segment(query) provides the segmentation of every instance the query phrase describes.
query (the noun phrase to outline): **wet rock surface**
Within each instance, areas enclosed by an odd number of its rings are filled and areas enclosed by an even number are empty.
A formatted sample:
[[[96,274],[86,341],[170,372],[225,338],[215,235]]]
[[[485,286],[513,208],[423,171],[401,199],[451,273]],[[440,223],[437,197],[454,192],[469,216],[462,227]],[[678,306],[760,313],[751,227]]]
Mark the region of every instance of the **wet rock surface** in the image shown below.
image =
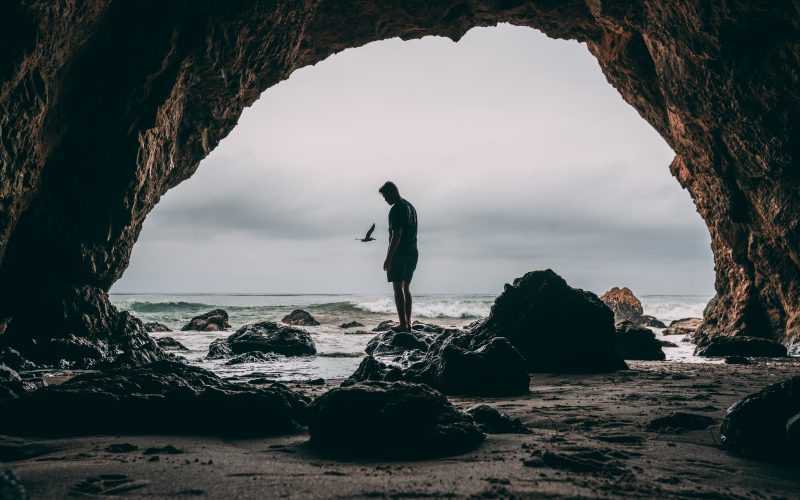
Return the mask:
[[[276,356],[274,354],[256,351],[252,352],[249,352],[237,355],[226,361],[225,365],[229,366],[234,365],[250,363],[261,363],[275,360]]]
[[[275,323],[276,322],[265,321],[244,326],[225,339],[218,339],[211,344],[207,358],[226,357],[228,351],[232,354],[239,354],[256,352],[281,354],[287,356],[304,356],[317,354],[315,344],[309,333],[303,330]]]
[[[738,401],[727,410],[720,431],[720,440],[723,447],[728,450],[742,455],[772,461],[798,461],[797,451],[798,423],[797,416],[800,412],[800,376],[796,376],[782,382],[771,385]]]
[[[163,349],[168,350],[173,350],[186,351],[189,349],[178,341],[171,337],[164,337],[156,339],[156,343]]]
[[[481,444],[485,437],[471,417],[455,408],[442,394],[425,385],[402,382],[365,382],[346,387],[334,388],[314,400],[309,409],[309,430],[311,437],[310,444],[315,449],[335,455],[375,456],[383,458],[417,458],[443,456],[461,453],[475,448]]]
[[[194,317],[185,325],[180,329],[183,331],[222,331],[230,328],[228,312],[222,309],[215,309]]]
[[[657,340],[653,331],[647,328],[638,326],[629,321],[622,321],[616,325],[615,345],[618,353],[624,360],[664,360],[666,357],[663,351],[661,342]]]
[[[153,332],[166,332],[173,331],[169,327],[161,323],[157,322],[145,322],[143,325],[146,331],[150,333]]]
[[[301,326],[317,326],[321,324],[310,314],[306,311],[300,309],[296,309],[287,315],[282,318],[282,322],[290,325]]]
[[[160,361],[149,365],[79,375],[60,385],[49,386],[0,403],[4,418],[0,426],[0,433],[13,435],[30,434],[65,435],[129,433],[206,434],[228,435],[235,434],[272,435],[299,432],[305,423],[308,399],[280,384],[257,387],[226,382],[207,370],[169,361]],[[52,408],[70,408],[53,419]]]
[[[636,322],[638,325],[646,327],[657,328],[665,328],[668,326],[664,322],[651,315],[642,315]]]
[[[670,322],[669,326],[661,333],[664,335],[693,335],[697,329],[702,323],[702,319],[698,318],[685,318]]]
[[[787,357],[787,348],[783,345],[779,343],[768,339],[744,336],[728,337],[723,337],[719,336],[710,340],[704,345],[699,345],[694,353],[698,356],[711,357],[740,356],[749,357]]]
[[[345,329],[356,328],[363,328],[365,325],[357,321],[349,321],[351,322],[346,322],[339,325],[339,328]]]
[[[590,292],[572,288],[556,273],[549,269],[544,271],[533,271],[513,281],[495,301],[488,318],[476,326],[471,332],[475,338],[473,345],[483,343],[494,337],[506,337],[528,362],[530,372],[577,373],[608,372],[627,368],[625,362],[617,353],[615,347],[615,331],[612,312],[597,296]]]

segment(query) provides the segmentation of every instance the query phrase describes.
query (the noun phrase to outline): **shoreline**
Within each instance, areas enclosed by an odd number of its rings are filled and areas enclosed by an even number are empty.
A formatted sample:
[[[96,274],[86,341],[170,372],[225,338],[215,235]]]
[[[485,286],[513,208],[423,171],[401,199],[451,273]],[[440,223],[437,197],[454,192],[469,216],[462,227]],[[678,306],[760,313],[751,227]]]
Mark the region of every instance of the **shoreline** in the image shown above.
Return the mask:
[[[487,403],[521,420],[530,428],[531,434],[490,435],[480,448],[462,455],[423,461],[338,461],[317,455],[304,446],[308,434],[267,438],[234,439],[187,436],[94,436],[58,439],[0,438],[5,467],[14,469],[32,498],[54,498],[112,488],[130,498],[231,498],[294,497],[298,498],[399,496],[416,497],[482,496],[486,497],[535,496],[604,497],[656,497],[753,498],[765,496],[792,497],[800,490],[800,466],[777,465],[740,458],[721,450],[716,442],[717,428],[728,406],[746,395],[799,372],[800,358],[781,360],[759,360],[750,365],[632,361],[630,370],[600,375],[531,375],[530,395],[500,398],[449,397],[462,410],[477,403]],[[703,430],[649,432],[646,427],[653,419],[679,411],[713,417],[713,425]],[[313,397],[341,382],[330,379],[318,387],[294,381],[286,385]],[[182,453],[143,453],[147,448],[172,445]],[[110,445],[130,444],[138,449],[115,453],[106,450]],[[581,466],[569,459],[576,457],[592,458]],[[28,454],[27,459],[9,460],[14,454]],[[141,418],[169,418],[169,415],[145,415]]]

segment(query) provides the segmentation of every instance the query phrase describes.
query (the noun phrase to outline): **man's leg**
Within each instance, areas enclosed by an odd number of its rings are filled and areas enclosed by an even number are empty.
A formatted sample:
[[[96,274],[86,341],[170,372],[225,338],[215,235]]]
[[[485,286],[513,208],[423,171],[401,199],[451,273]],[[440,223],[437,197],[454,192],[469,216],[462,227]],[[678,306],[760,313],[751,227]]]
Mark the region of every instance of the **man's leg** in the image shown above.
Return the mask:
[[[404,329],[409,327],[406,321],[406,312],[404,289],[402,281],[396,281],[392,283],[394,291],[394,297],[399,320],[401,329]]]
[[[410,329],[411,323],[412,297],[410,290],[410,280],[402,282],[405,301],[405,313],[406,323]]]

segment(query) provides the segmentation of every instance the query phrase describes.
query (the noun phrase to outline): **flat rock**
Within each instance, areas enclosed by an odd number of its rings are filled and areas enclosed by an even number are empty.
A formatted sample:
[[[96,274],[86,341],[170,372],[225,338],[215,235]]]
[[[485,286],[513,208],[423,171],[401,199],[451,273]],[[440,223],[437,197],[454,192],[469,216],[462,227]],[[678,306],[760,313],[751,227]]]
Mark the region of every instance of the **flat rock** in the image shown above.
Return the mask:
[[[252,352],[273,353],[288,356],[304,356],[317,354],[315,344],[309,333],[303,330],[278,324],[274,322],[265,321],[257,323],[245,325],[228,337],[220,342],[230,348],[231,354],[239,354]],[[210,345],[209,355],[220,355],[224,348],[215,345],[213,354]]]
[[[617,351],[622,358],[626,360],[665,360],[666,358],[660,343],[656,338],[652,330],[637,325],[629,321],[618,322],[616,326],[615,342]]]
[[[684,318],[682,319],[672,321],[666,329],[661,333],[664,335],[693,335],[698,328],[702,323],[702,318]]]
[[[738,401],[727,410],[720,431],[720,440],[723,447],[728,450],[742,455],[772,461],[797,461],[797,437],[798,427],[797,416],[800,411],[800,375],[781,382],[771,385]]]
[[[366,326],[357,321],[351,321],[349,322],[343,323],[339,325],[339,328],[346,329],[361,327],[362,327]]]
[[[269,435],[293,433],[303,429],[309,399],[279,383],[258,387],[227,382],[207,370],[169,361],[160,361],[137,368],[125,368],[79,375],[59,385],[49,386],[0,403],[0,411],[4,416],[0,428],[0,433],[13,435],[28,434],[68,435],[146,433],[161,434]],[[58,418],[51,417],[53,408],[70,409],[60,412]]]
[[[311,314],[304,310],[297,309],[282,318],[282,322],[290,325],[301,326],[316,326],[321,325]]]
[[[505,287],[504,291],[496,300],[487,319],[479,324],[472,332],[475,337],[474,345],[484,343],[493,337],[506,337],[526,359],[530,372],[575,373],[587,373],[608,372],[627,368],[626,364],[616,351],[613,312],[593,293],[570,287],[559,275],[549,270],[530,272]]]
[[[228,313],[222,309],[215,309],[208,312],[192,318],[187,324],[183,326],[181,330],[186,331],[222,331],[230,328]]]
[[[315,449],[336,455],[372,456],[393,459],[425,458],[451,455],[466,452],[479,446],[486,438],[471,417],[455,408],[444,395],[426,385],[403,382],[366,382],[344,387],[334,388],[317,398],[310,406],[309,419],[310,444]]]
[[[709,357],[741,356],[748,357],[787,357],[787,347],[778,342],[764,338],[741,336],[718,336],[709,339],[705,345],[698,345],[694,354],[698,356]]]

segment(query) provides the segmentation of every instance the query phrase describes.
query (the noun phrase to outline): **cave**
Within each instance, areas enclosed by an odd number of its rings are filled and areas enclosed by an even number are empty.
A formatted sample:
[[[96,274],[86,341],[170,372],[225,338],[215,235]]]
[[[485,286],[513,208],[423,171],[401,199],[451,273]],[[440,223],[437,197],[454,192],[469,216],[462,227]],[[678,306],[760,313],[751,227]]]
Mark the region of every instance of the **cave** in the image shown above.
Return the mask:
[[[48,2],[7,2],[1,7],[0,98],[4,108],[0,122],[0,328],[7,340],[33,359],[44,361],[66,344],[84,358],[87,350],[139,364],[162,356],[136,320],[112,307],[106,294],[125,269],[144,220],[164,193],[192,175],[200,163],[236,125],[242,110],[296,69],[316,63],[341,50],[392,37],[408,40],[432,34],[457,40],[473,27],[505,23],[537,29],[551,37],[583,41],[597,60],[608,81],[664,139],[676,154],[669,170],[691,196],[710,233],[716,273],[715,294],[694,337],[699,341],[717,336],[763,337],[791,344],[800,337],[800,172],[794,162],[800,153],[798,82],[800,15],[797,4],[735,1],[720,3],[576,0],[534,2],[506,0],[419,2],[312,1],[308,2],[78,2],[53,6]]]

